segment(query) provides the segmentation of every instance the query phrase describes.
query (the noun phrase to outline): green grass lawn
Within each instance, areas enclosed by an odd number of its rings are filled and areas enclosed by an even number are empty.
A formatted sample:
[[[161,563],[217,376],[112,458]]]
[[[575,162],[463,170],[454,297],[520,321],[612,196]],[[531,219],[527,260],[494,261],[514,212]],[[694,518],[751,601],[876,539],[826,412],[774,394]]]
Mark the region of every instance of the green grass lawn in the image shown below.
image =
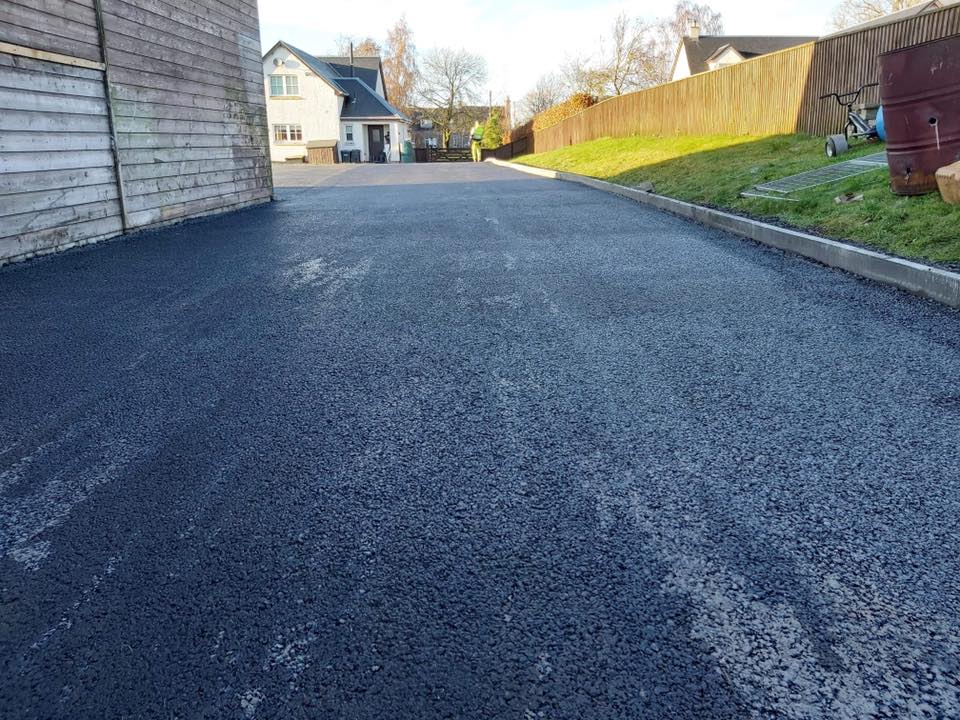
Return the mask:
[[[853,241],[902,256],[949,264],[960,263],[960,207],[944,204],[937,193],[919,197],[898,197],[889,192],[887,171],[878,171],[791,195],[799,203],[739,197],[739,193],[757,184],[831,163],[822,153],[823,138],[800,135],[788,135],[763,138],[719,136],[663,138],[647,137],[605,138],[550,152],[525,156],[517,161],[529,165],[584,174],[628,186],[650,181],[658,194],[715,207],[816,232],[829,237]],[[882,144],[865,144],[842,156],[842,160],[881,151]],[[833,199],[844,192],[863,193],[863,201],[838,206]]]

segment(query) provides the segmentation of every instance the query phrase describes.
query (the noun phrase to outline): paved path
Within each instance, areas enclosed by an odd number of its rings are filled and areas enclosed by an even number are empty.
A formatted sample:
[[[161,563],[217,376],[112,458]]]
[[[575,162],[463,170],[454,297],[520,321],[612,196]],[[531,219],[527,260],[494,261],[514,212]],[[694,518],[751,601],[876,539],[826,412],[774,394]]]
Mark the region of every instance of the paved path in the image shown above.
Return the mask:
[[[960,314],[587,189],[483,165],[278,169],[280,203],[0,269],[0,718],[691,718],[949,718],[960,713]]]

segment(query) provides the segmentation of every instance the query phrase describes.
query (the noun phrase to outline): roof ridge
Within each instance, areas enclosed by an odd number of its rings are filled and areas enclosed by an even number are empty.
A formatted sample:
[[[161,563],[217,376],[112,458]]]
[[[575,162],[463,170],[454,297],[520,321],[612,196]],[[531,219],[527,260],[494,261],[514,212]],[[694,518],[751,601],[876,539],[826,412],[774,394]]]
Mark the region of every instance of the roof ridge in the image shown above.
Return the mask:
[[[341,78],[327,62],[288,43],[281,40],[277,45],[282,45],[287,48],[290,52],[300,58],[307,66],[321,77],[336,90],[345,94],[345,90],[340,85],[338,81]],[[325,72],[322,68],[326,68]]]

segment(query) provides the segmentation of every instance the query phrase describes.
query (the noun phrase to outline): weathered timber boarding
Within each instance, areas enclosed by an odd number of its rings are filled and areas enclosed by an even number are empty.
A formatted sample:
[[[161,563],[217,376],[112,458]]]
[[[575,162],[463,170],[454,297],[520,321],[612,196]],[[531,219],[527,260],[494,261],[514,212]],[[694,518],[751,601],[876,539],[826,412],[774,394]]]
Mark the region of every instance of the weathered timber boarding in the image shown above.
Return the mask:
[[[107,60],[129,221],[134,228],[269,199],[271,187],[258,24],[255,4],[240,1],[204,0],[188,3],[159,0],[102,0],[106,32]]]
[[[0,41],[36,50],[56,53],[91,61],[100,61],[101,55],[93,0],[4,0],[0,4]]]
[[[249,0],[0,0],[0,263],[116,235],[124,231],[268,201],[272,193],[256,4]]]
[[[956,4],[896,22],[829,37],[659,86],[606,100],[549,127],[537,131],[525,139],[524,152],[544,152],[599,138],[638,135],[660,136],[714,134],[759,136],[798,132],[825,134],[841,131],[843,111],[834,101],[820,101],[820,96],[833,91],[847,91],[879,80],[878,56],[885,51],[960,33],[960,5]],[[868,103],[877,101],[875,91],[864,96]],[[512,148],[496,157],[520,155]]]
[[[0,226],[0,259],[27,256],[59,247],[110,237],[122,231],[117,183],[110,143],[109,127],[102,71],[60,64],[0,53]]]

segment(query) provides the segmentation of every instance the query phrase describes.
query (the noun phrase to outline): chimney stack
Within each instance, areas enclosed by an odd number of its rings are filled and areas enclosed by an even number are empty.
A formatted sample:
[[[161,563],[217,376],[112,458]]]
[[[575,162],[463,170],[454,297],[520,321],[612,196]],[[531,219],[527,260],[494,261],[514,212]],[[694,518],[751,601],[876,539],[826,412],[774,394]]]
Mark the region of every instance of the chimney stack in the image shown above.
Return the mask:
[[[689,25],[688,36],[689,38],[695,41],[698,41],[700,36],[700,27],[697,21],[695,20]]]
[[[352,40],[349,45],[350,57],[350,78],[354,77],[354,45]]]

